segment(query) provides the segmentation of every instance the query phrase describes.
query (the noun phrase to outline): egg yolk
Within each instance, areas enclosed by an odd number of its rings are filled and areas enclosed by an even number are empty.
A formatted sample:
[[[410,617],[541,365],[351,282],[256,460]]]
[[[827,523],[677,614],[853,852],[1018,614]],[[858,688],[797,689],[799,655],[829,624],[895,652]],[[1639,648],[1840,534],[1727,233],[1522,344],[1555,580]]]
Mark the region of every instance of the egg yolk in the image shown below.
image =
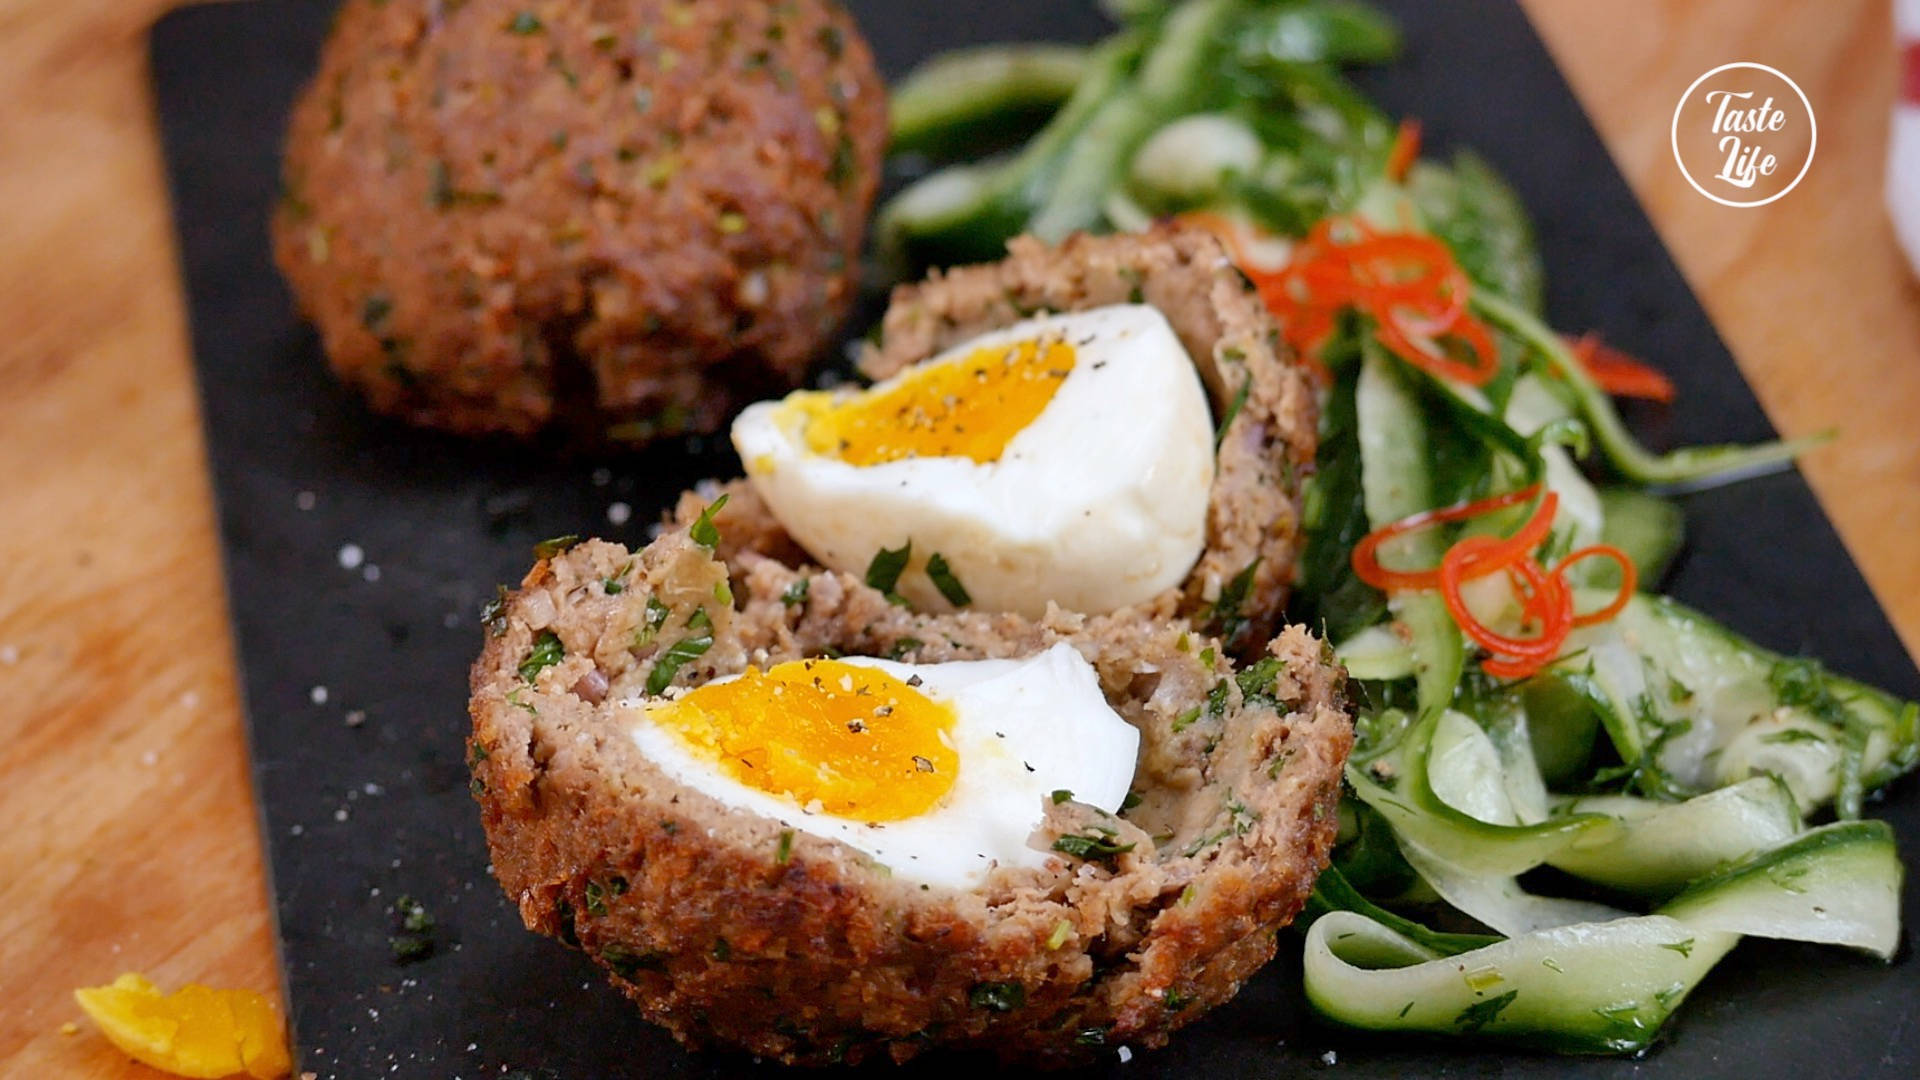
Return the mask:
[[[164,995],[155,984],[136,973],[124,973],[108,986],[82,988],[74,992],[77,1002],[113,1044],[133,1058],[160,1071],[184,1077],[225,1077],[245,1075],[263,1080],[286,1077],[291,1067],[283,1022],[267,998],[248,990],[215,989],[193,983]]]
[[[1061,339],[1029,340],[976,349],[960,358],[924,366],[889,387],[837,402],[825,394],[811,395],[799,403],[808,416],[805,439],[813,453],[836,456],[854,466],[871,466],[913,457],[965,457],[982,464],[997,461],[1010,441],[1043,412],[1075,365],[1075,346]]]
[[[648,711],[648,715],[743,784],[835,816],[875,822],[912,818],[932,808],[956,782],[959,760],[949,737],[955,718],[952,708],[878,669],[827,659],[779,663],[762,672],[752,667],[736,680],[702,686]]]

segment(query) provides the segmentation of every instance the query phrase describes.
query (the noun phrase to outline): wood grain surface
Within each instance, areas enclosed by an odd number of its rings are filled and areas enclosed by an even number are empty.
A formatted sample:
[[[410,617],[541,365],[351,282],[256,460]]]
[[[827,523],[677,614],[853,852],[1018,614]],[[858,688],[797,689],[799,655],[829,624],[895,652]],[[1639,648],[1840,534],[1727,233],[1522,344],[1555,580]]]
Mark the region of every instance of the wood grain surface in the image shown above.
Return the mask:
[[[144,30],[167,0],[0,0],[0,420],[0,769],[0,1077],[152,1077],[86,1028],[62,1035],[62,1024],[81,1019],[69,990],[141,969],[167,986],[190,980],[273,991],[277,973],[179,284],[146,76]],[[1746,0],[1530,0],[1528,8],[1779,428],[1792,435],[1839,425],[1843,439],[1806,461],[1807,474],[1912,649],[1920,642],[1920,301],[1885,225],[1880,182],[1894,62],[1885,0],[1829,0],[1757,7]],[[1696,75],[1730,60],[1760,60],[1791,74],[1809,94],[1821,125],[1819,156],[1799,190],[1765,209],[1731,210],[1704,201],[1678,175],[1666,147],[1672,105]]]

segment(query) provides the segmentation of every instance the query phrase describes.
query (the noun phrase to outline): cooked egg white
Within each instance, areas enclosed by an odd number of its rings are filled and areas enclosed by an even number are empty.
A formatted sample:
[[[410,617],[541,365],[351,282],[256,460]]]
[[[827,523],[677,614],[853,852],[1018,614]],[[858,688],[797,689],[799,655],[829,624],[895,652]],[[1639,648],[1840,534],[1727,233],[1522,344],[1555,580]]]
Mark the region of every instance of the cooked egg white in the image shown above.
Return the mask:
[[[880,551],[911,544],[911,560],[894,588],[917,606],[939,610],[961,593],[979,608],[1041,616],[1050,600],[1072,610],[1098,613],[1145,600],[1181,582],[1203,550],[1214,465],[1210,408],[1195,367],[1164,316],[1148,305],[1121,305],[1025,321],[941,354],[863,392],[803,392],[747,408],[731,431],[752,484],[792,536],[825,566],[859,575]],[[926,569],[936,554],[949,570],[937,583]]]
[[[673,779],[740,811],[780,821],[790,828],[851,845],[909,881],[964,889],[978,885],[994,866],[1040,866],[1050,855],[1027,845],[1055,791],[1111,812],[1119,811],[1134,773],[1139,734],[1107,704],[1091,665],[1072,647],[1061,643],[1029,659],[909,664],[864,657],[795,661],[708,684],[670,699],[630,700],[621,705],[640,750]]]

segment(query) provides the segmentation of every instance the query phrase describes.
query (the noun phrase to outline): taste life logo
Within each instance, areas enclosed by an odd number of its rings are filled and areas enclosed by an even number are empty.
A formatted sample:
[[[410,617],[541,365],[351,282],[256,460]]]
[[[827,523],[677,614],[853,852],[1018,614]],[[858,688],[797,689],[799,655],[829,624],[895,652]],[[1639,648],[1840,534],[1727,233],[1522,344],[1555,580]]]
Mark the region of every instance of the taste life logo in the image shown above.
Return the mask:
[[[1681,172],[1694,189],[1714,202],[1731,207],[1757,207],[1773,202],[1792,190],[1810,167],[1817,142],[1817,127],[1810,103],[1796,83],[1776,69],[1757,63],[1735,62],[1712,69],[1695,81],[1682,96],[1672,119],[1672,148]]]

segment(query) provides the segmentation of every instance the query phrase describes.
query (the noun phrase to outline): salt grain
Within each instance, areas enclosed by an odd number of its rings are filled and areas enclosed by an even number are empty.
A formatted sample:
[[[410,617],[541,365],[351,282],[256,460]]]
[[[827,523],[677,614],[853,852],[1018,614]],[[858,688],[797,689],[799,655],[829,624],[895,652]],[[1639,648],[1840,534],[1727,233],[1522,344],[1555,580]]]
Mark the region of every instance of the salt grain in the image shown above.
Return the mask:
[[[626,502],[613,502],[607,508],[606,515],[609,523],[615,526],[625,525],[631,518],[631,507]]]
[[[1131,1049],[1124,1045],[1118,1048],[1117,1054],[1119,1062],[1123,1064],[1129,1063],[1133,1056]]]
[[[295,503],[297,508],[302,511],[310,511],[315,507],[317,500],[315,493],[308,491],[299,491],[296,496]]]
[[[19,661],[19,651],[16,646],[9,644],[0,647],[0,664],[13,665]]]
[[[368,564],[363,567],[362,574],[365,580],[369,582],[376,582],[380,579],[381,573],[380,567],[375,564]]]
[[[364,550],[358,545],[353,543],[346,543],[340,548],[338,554],[339,565],[344,569],[351,570],[358,568],[363,563],[365,556]]]
[[[742,307],[757,308],[767,301],[770,291],[767,275],[763,272],[756,270],[743,279],[736,291],[736,300]]]
[[[316,685],[310,689],[310,700],[315,705],[323,705],[328,701],[329,693],[327,687],[323,685]]]
[[[1337,1063],[1337,1053],[1331,1049],[1321,1054],[1320,1059],[1323,1064],[1331,1067]]]
[[[347,807],[343,806],[335,810],[333,817],[336,822],[344,822],[348,820],[349,815],[349,811]]]
[[[142,754],[140,760],[142,765],[148,767],[154,766],[158,760],[158,755],[156,751],[148,750]]]
[[[344,721],[345,725],[351,728],[358,728],[364,724],[367,716],[366,711],[357,709],[349,711],[345,716]]]
[[[605,487],[611,482],[611,472],[609,468],[601,467],[593,470],[591,474],[591,481],[594,487]]]

